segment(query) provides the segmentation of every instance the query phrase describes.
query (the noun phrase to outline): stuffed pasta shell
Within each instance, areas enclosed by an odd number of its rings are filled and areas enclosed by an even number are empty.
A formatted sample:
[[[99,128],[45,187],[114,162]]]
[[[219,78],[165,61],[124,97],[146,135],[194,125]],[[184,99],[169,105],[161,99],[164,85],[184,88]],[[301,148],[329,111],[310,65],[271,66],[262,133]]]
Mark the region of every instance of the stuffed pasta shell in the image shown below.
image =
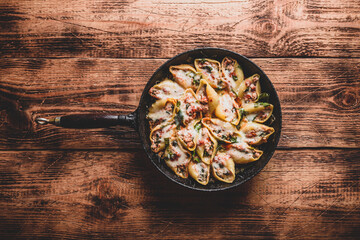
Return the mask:
[[[196,71],[192,66],[185,64],[181,64],[183,65],[171,66],[169,70],[173,77],[176,82],[185,89],[190,88],[196,91],[196,90],[200,84],[200,81],[202,77],[201,73],[196,72]]]
[[[242,141],[238,141],[238,142],[230,144],[226,144],[224,148],[224,152],[230,156],[236,164],[244,164],[249,163],[255,161],[259,159],[263,153],[263,151],[259,150],[256,149],[248,145],[246,142]]]
[[[155,85],[151,88],[150,87],[149,93],[151,96],[157,99],[161,99],[174,98],[176,99],[180,97],[185,91],[185,89],[183,88],[177,83],[171,80],[167,79],[165,79],[165,80]]]
[[[165,122],[159,125],[152,129],[150,133],[151,148],[153,152],[157,153],[162,150],[166,148],[166,143],[165,139],[168,139],[175,136],[175,132],[176,126],[171,120],[170,122]]]
[[[235,179],[235,165],[233,159],[227,154],[223,152],[218,152],[215,156],[211,164],[212,172],[213,172],[213,176],[220,181],[228,183],[232,183]]]
[[[263,123],[268,120],[271,115],[273,111],[273,105],[265,102],[255,102],[257,103],[252,103],[244,104],[242,107],[244,110],[246,114],[246,117],[248,121],[252,121],[260,123]]]
[[[259,74],[255,74],[250,77],[246,79],[239,85],[238,92],[238,97],[240,100],[241,98],[243,103],[247,103],[256,102],[261,92],[260,82],[259,81],[260,77]]]
[[[253,122],[249,122],[247,123],[246,123],[241,127],[240,132],[242,135],[245,142],[251,145],[259,145],[267,141],[270,136],[270,135],[274,133],[274,128],[261,124]]]
[[[214,112],[217,107],[219,103],[219,97],[217,93],[206,80],[202,79],[200,82],[199,88],[197,90],[196,95],[199,101],[203,106],[204,104],[204,110],[205,110],[203,115],[207,115],[210,116]]]
[[[175,137],[173,137],[168,139],[168,144],[164,152],[164,156],[165,162],[168,167],[173,170],[176,175],[182,178],[188,178],[188,165],[191,159],[191,153],[184,149]]]
[[[173,120],[174,116],[175,116],[176,106],[177,100],[176,99],[168,98],[169,99],[164,99],[158,100],[149,108],[149,112],[147,116],[149,120],[150,127],[152,128],[157,125],[161,123],[166,121]]]
[[[210,165],[203,162],[199,162],[191,161],[188,166],[188,170],[191,177],[199,183],[203,185],[207,185],[209,181],[210,175]]]
[[[203,118],[202,121],[203,125],[208,129],[215,138],[219,140],[227,143],[231,143],[236,141],[236,133],[237,129],[233,125],[229,123],[216,118]]]
[[[191,121],[195,119],[200,118],[203,111],[207,111],[206,106],[202,105],[197,99],[195,94],[192,89],[187,89],[183,95],[182,95],[177,104],[178,109],[178,113],[177,114],[182,117],[180,117],[183,124],[186,125]]]
[[[194,151],[196,147],[198,136],[198,132],[195,128],[196,124],[201,123],[198,121],[194,120],[185,127],[182,127],[179,131],[178,129],[177,134],[179,141],[184,147],[190,151]]]
[[[227,92],[223,91],[219,94],[219,103],[215,111],[215,115],[220,119],[231,123],[234,125],[236,125],[239,123],[240,119],[239,107],[238,105],[235,101]]]
[[[201,122],[199,122],[200,126],[196,129],[198,129],[198,134],[196,151],[199,157],[202,161],[203,162],[207,164],[210,164],[216,153],[216,151],[218,144],[215,138],[214,138],[206,127],[202,126]]]
[[[230,93],[230,95],[232,91],[236,91],[244,79],[244,74],[242,69],[238,62],[232,58],[229,57],[225,57],[222,61],[221,65],[222,75],[223,80],[229,87]]]
[[[202,74],[203,78],[205,78],[210,85],[215,89],[222,89],[226,86],[225,85],[221,78],[221,67],[219,62],[215,60],[209,59],[203,58],[205,59],[195,59],[194,64],[196,68],[196,70]]]

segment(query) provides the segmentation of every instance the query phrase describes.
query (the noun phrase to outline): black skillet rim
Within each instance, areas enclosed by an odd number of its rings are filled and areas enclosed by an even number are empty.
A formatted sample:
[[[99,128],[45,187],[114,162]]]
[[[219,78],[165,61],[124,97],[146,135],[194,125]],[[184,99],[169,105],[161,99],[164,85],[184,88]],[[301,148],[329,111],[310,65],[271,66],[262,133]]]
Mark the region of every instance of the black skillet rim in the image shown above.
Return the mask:
[[[180,53],[168,60],[159,67],[153,74],[145,86],[139,102],[139,106],[136,112],[136,123],[138,132],[139,132],[143,148],[149,158],[154,166],[164,175],[169,179],[175,183],[187,188],[194,190],[206,192],[210,192],[226,190],[236,187],[243,184],[251,179],[257,175],[268,163],[272,157],[275,151],[279,141],[281,135],[282,125],[282,115],[280,101],[274,86],[271,81],[261,68],[256,64],[246,57],[233,51],[221,48],[207,47],[197,48]],[[235,55],[249,62],[255,66],[259,72],[267,78],[268,82],[273,89],[275,94],[273,96],[276,102],[279,107],[279,114],[278,119],[275,120],[279,122],[279,128],[275,137],[274,142],[274,148],[268,154],[267,158],[263,162],[265,163],[250,175],[242,180],[232,184],[231,182],[228,186],[217,188],[208,188],[210,189],[203,188],[199,188],[192,186],[190,186],[184,183],[180,182],[175,178],[175,173],[173,177],[168,175],[157,165],[152,157],[145,147],[146,142],[144,142],[144,138],[149,137],[144,133],[142,133],[140,127],[141,123],[141,119],[139,119],[139,113],[141,105],[145,100],[147,93],[145,90],[149,88],[149,86],[152,82],[152,80],[159,72],[163,70],[164,66],[175,59],[183,55],[188,54],[192,52],[211,50],[227,52]]]

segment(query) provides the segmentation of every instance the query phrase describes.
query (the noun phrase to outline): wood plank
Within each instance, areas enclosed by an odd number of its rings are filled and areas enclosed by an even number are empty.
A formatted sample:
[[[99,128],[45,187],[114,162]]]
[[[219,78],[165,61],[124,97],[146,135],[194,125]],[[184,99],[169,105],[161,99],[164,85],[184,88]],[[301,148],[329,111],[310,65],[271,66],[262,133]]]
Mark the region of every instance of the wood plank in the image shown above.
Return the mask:
[[[0,149],[39,149],[50,148],[54,149],[123,148],[140,148],[140,142],[136,131],[122,127],[115,129],[80,130],[64,129],[52,126],[38,126],[32,121],[37,117],[59,116],[72,113],[95,113],[108,112],[114,114],[126,114],[136,110],[143,88],[155,69],[166,60],[157,60],[91,59],[4,59],[0,64],[0,104],[1,110]],[[336,147],[359,148],[360,130],[360,110],[359,59],[274,59],[253,59],[269,76],[278,92],[281,101],[283,114],[283,129],[280,144],[280,148],[305,147]]]
[[[359,192],[360,150],[356,150],[278,150],[270,162],[258,176],[240,187],[228,191],[211,193],[196,192],[174,184],[163,176],[151,165],[143,151],[6,151],[0,152],[0,201],[0,233],[2,237],[31,238],[35,237],[50,238],[132,238],[137,237],[163,239],[209,239],[242,239],[251,237],[285,239],[351,239],[359,235],[360,213],[359,204],[360,196]]]
[[[40,3],[24,0],[19,1],[5,0],[1,2],[0,21],[0,56],[5,57],[116,57],[139,58],[169,58],[181,52],[198,47],[206,46],[227,48],[252,57],[299,56],[360,57],[360,46],[358,40],[360,36],[360,3],[356,0],[336,1],[291,1],[277,0],[235,1],[226,2],[212,1],[148,1],[144,0],[132,1],[95,0],[90,3],[86,0],[73,1],[65,0],[60,4],[55,0],[45,0]]]

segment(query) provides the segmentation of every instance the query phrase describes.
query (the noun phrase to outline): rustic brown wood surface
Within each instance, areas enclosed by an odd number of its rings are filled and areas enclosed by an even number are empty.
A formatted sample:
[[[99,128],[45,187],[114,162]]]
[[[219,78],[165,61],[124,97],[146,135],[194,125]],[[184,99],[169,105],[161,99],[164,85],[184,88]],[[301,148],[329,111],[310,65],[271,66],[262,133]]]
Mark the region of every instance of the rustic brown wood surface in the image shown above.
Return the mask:
[[[139,1],[91,0],[65,1],[5,0],[0,3],[0,136],[0,239],[69,239],[106,238],[131,239],[136,238],[171,239],[356,239],[360,234],[360,141],[360,2],[356,0],[337,1],[283,0],[228,1],[210,0],[203,1],[177,0]],[[90,130],[63,129],[52,126],[38,126],[33,122],[36,117],[60,116],[71,113],[105,113],[128,114],[135,110],[146,82],[155,70],[170,57],[187,50],[204,46],[227,48],[249,57],[264,70],[273,83],[280,97],[283,115],[283,129],[277,152],[259,175],[238,188],[216,193],[195,192],[172,183],[153,167],[143,151],[136,131],[124,127]]]

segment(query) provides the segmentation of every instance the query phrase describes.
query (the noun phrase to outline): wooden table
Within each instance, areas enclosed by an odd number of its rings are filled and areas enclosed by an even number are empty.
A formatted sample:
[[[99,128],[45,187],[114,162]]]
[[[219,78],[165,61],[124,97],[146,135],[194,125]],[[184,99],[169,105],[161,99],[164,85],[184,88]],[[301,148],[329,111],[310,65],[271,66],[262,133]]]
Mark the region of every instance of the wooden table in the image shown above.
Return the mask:
[[[277,238],[286,239],[354,239],[360,235],[359,185],[360,169],[360,82],[360,2],[356,0],[337,1],[282,0],[204,1],[182,0],[161,1],[129,0],[124,1],[106,0],[42,0],[2,0],[0,10],[0,143],[0,238],[51,238],[95,238],[212,239]],[[149,163],[135,131],[124,127],[92,130],[72,130],[34,124],[34,118],[57,116],[73,113],[100,113],[127,114],[136,109],[143,87],[155,69],[171,57],[186,50],[205,46],[220,47],[235,51],[249,57],[265,71],[274,84],[281,100],[283,115],[283,133],[276,153],[262,172],[246,184],[228,191],[213,193],[195,192],[174,184],[164,177]]]

